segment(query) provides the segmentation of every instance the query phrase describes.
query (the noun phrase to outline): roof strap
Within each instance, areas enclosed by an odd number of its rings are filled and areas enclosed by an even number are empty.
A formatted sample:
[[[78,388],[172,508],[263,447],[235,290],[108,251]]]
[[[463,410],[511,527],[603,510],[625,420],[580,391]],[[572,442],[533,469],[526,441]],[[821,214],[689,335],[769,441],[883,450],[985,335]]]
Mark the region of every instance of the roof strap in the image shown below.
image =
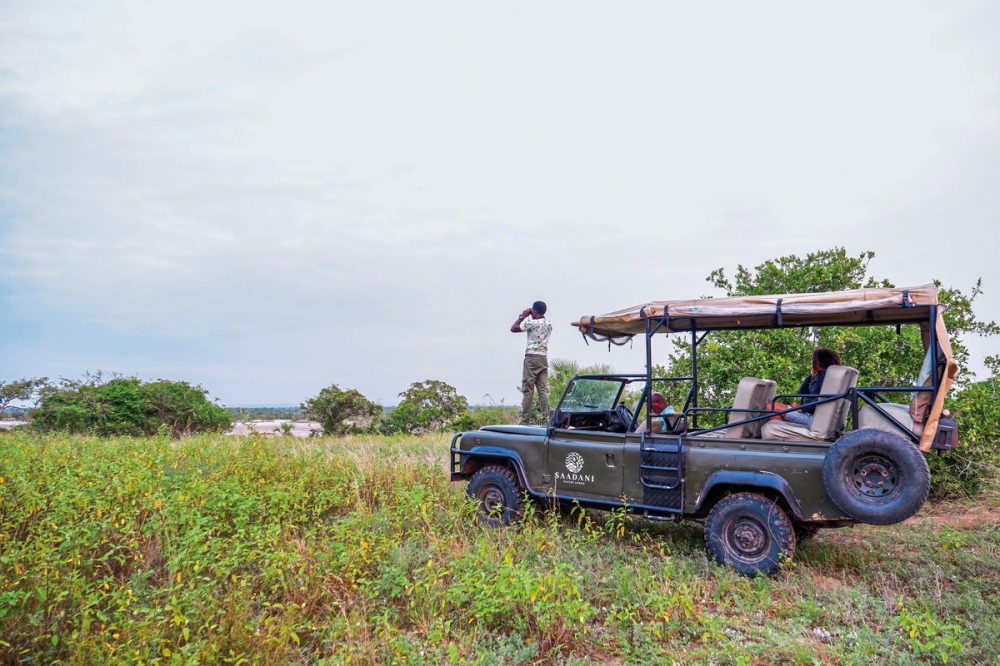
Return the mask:
[[[671,319],[669,313],[669,304],[664,306],[663,316],[665,317],[665,321],[668,331],[672,331],[671,324]]]
[[[909,290],[904,288],[903,293],[903,307],[909,308],[914,306],[910,299],[909,294]]]
[[[783,320],[783,316],[781,307],[783,298],[778,298],[776,304],[776,309],[775,318],[776,326],[782,326]]]
[[[632,343],[632,335],[626,335],[617,336],[607,335],[603,335],[591,332],[586,332],[582,333],[586,342],[587,338],[599,342],[608,342],[609,346],[609,351],[612,344],[619,346],[623,346],[628,343]]]
[[[595,324],[595,317],[591,315],[587,331],[580,331],[586,343],[589,347],[589,340],[593,340],[599,342],[608,342],[608,347],[610,352],[611,345],[622,346],[627,343],[632,343],[632,335],[614,336],[609,335],[605,336],[594,332]]]
[[[589,321],[589,325],[586,331],[581,331],[581,334],[588,347],[589,345],[588,336],[593,336],[593,330],[595,321],[595,317],[591,316]]]

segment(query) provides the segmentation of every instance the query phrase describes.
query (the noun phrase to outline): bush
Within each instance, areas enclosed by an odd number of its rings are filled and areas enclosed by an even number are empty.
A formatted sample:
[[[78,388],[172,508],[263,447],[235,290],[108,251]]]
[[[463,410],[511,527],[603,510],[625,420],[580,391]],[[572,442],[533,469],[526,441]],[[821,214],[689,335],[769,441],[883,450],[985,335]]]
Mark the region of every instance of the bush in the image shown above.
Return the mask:
[[[158,431],[161,426],[168,426],[173,437],[199,432],[220,431],[226,430],[232,425],[231,416],[227,409],[211,402],[204,389],[183,382],[161,380],[141,384],[138,389],[142,402],[142,408],[146,415],[146,423],[143,429],[146,434]]]
[[[99,375],[80,381],[63,381],[61,385],[46,392],[38,407],[32,414],[33,427],[42,431],[62,431],[74,433],[88,433],[104,436],[128,435],[133,436],[158,434],[164,426],[175,437],[187,434],[226,430],[232,423],[227,410],[209,400],[205,389],[183,382],[163,380],[147,383],[135,378],[117,377],[105,382]]]
[[[492,406],[480,406],[470,409],[450,425],[455,431],[472,431],[488,425],[500,425],[517,423],[519,416],[519,410],[515,407],[490,405]]]
[[[928,458],[932,473],[932,494],[936,499],[977,495],[988,480],[997,478],[1000,455],[1000,376],[995,374],[989,379],[971,384],[961,390],[946,402],[946,406],[950,409],[958,427],[960,445],[958,449],[941,455],[931,454]]]
[[[361,393],[355,389],[342,390],[335,384],[321,390],[318,395],[302,403],[301,408],[305,415],[320,422],[326,435],[337,435],[362,430],[369,426],[382,411],[381,406],[369,400]]]
[[[419,434],[444,429],[469,410],[466,398],[458,394],[453,386],[438,380],[427,380],[423,382],[415,382],[405,391],[400,394],[402,400],[393,410],[383,417],[380,428],[383,433],[388,434],[402,433]]]

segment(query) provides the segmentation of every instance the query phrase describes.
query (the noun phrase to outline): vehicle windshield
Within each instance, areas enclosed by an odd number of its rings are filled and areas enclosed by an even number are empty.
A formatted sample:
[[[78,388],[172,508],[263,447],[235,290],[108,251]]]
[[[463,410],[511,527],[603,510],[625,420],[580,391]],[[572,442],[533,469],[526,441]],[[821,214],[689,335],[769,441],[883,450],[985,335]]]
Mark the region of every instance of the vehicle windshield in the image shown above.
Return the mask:
[[[581,378],[574,381],[570,386],[560,407],[561,412],[583,412],[606,411],[611,410],[622,388],[622,382],[618,380]]]

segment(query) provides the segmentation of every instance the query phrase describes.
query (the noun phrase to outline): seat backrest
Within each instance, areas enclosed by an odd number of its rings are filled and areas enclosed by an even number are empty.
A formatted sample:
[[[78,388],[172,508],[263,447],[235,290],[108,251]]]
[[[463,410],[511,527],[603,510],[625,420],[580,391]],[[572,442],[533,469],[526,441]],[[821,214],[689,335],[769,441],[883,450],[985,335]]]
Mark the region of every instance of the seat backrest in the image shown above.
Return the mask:
[[[749,377],[745,377],[739,383],[733,406],[733,410],[760,410],[758,411],[736,411],[730,412],[728,423],[733,423],[762,415],[763,412],[774,399],[776,393],[777,385],[775,381]],[[725,432],[725,438],[752,438],[759,437],[763,421],[757,421],[727,428]]]
[[[844,398],[819,405],[815,409],[810,430],[813,434],[825,440],[831,440],[844,430],[850,406],[850,401]],[[856,369],[846,366],[833,365],[827,368],[821,391],[823,395],[834,395],[844,393],[857,386],[858,373]]]
[[[934,394],[930,392],[914,392],[909,407],[909,417],[912,422],[912,431],[919,436],[922,432],[933,400]],[[927,351],[917,381],[917,386],[933,386],[934,380],[932,368],[934,348],[930,346]]]

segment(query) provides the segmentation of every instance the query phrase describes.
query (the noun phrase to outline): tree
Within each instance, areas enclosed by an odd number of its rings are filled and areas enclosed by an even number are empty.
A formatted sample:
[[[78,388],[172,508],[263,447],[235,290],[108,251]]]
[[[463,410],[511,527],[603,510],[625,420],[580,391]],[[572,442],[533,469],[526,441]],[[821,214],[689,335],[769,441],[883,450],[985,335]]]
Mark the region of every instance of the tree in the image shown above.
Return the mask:
[[[793,393],[808,370],[812,351],[817,346],[830,347],[838,351],[846,363],[857,369],[867,385],[906,385],[915,381],[924,353],[917,326],[905,326],[898,335],[893,327],[821,327],[798,329],[712,332],[698,348],[700,405],[725,406],[733,399],[738,381],[745,376],[767,377],[777,381],[779,393]],[[842,247],[807,254],[805,258],[792,255],[766,261],[750,269],[740,265],[731,280],[722,267],[712,272],[706,280],[729,296],[814,292],[894,286],[889,280],[868,275],[868,265],[875,253],[869,251],[850,257]],[[971,305],[982,290],[978,281],[969,295],[953,288],[939,287],[939,300],[947,306],[944,317],[949,330],[955,360],[961,366],[968,363],[968,351],[962,340],[965,334],[992,335],[1000,333],[996,322],[976,320]],[[686,375],[690,357],[689,341],[675,338],[673,351],[668,358],[668,375]],[[681,401],[686,387],[674,386],[670,398]],[[970,378],[959,375],[959,387]],[[899,400],[909,400],[907,395],[897,394]]]
[[[382,432],[391,433],[405,432],[415,434],[437,430],[447,426],[466,413],[468,409],[467,399],[458,393],[454,387],[442,381],[434,380],[412,383],[409,388],[399,394],[401,402],[383,418],[381,428]]]
[[[200,387],[177,381],[159,380],[140,384],[138,392],[142,402],[142,409],[145,416],[143,431],[147,434],[159,432],[161,425],[168,428],[174,438],[199,432],[228,430],[232,423],[232,417],[227,409],[210,401],[205,390]]]
[[[315,396],[302,403],[301,408],[306,416],[321,423],[325,435],[339,435],[360,430],[369,425],[383,411],[381,406],[369,400],[356,389],[343,390],[334,384],[323,389]]]
[[[45,376],[38,378],[24,378],[7,382],[0,381],[0,415],[16,401],[29,401],[48,385],[48,380]]]
[[[917,326],[904,326],[898,335],[892,326],[870,327],[820,327],[800,329],[733,331],[714,331],[698,346],[699,406],[730,407],[739,381],[744,376],[766,377],[778,381],[778,393],[794,393],[810,366],[812,349],[820,345],[838,350],[846,364],[858,369],[864,385],[910,385],[916,382],[924,352]],[[868,266],[875,253],[869,251],[850,257],[842,247],[796,256],[792,255],[769,260],[749,269],[740,265],[731,279],[722,267],[712,272],[706,280],[729,296],[818,292],[894,285],[888,280],[869,275]],[[956,491],[975,492],[987,472],[987,463],[1000,449],[995,431],[989,430],[1000,422],[1000,409],[996,400],[996,367],[993,379],[976,383],[968,372],[960,374],[949,400],[959,418],[960,441],[967,442],[966,434],[971,432],[976,444],[967,457],[962,450],[930,459],[935,469],[933,493],[939,497]],[[997,323],[977,319],[973,310],[974,300],[983,292],[980,279],[967,294],[957,288],[944,288],[937,280],[939,301],[947,306],[944,313],[955,360],[961,366],[967,366],[970,354],[962,339],[969,334],[990,336],[1000,333]],[[665,369],[657,368],[653,373],[679,377],[689,373],[690,349],[687,336],[676,336]],[[682,404],[688,387],[673,383],[668,390],[672,404]],[[896,393],[889,396],[904,403],[910,399],[910,393]]]

